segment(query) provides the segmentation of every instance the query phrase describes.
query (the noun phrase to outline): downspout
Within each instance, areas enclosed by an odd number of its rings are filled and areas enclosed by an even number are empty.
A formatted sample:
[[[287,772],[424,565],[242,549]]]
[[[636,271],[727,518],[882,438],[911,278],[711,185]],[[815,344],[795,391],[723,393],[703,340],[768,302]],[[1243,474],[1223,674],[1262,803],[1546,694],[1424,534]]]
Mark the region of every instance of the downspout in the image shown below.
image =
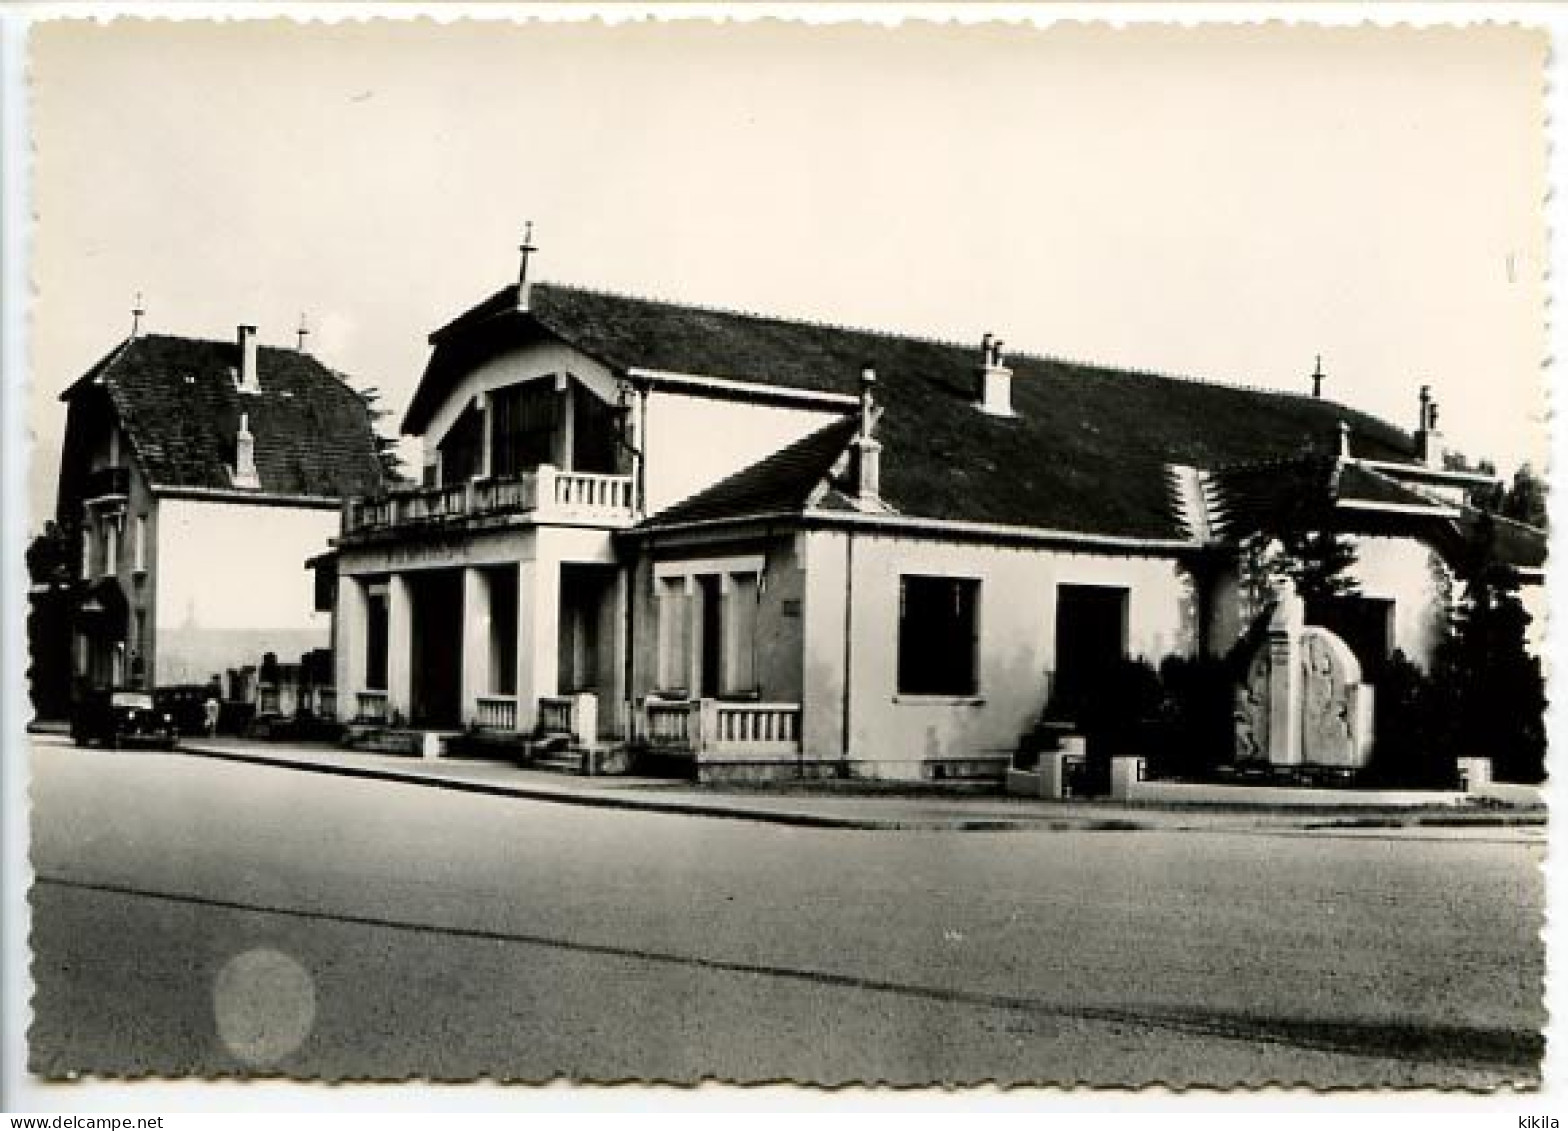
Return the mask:
[[[840,776],[848,778],[851,753],[851,693],[853,649],[852,616],[854,593],[853,571],[854,567],[854,529],[847,529],[845,535],[846,541],[845,560],[846,564],[843,654],[842,741]]]

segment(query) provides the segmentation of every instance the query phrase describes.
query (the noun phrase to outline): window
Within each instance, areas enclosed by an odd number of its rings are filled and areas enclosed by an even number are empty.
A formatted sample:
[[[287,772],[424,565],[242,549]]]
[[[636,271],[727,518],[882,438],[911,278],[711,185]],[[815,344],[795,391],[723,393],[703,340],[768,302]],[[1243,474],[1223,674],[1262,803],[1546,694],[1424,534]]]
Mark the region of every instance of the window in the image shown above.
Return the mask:
[[[117,521],[111,520],[105,524],[104,539],[104,554],[103,571],[104,575],[113,575],[118,572],[119,562],[119,539],[120,533]]]
[[[81,559],[80,575],[85,579],[92,577],[92,566],[94,533],[91,521],[85,521],[82,526]]]
[[[136,573],[145,573],[147,569],[146,558],[147,528],[147,519],[145,515],[137,515],[133,530],[133,567]]]
[[[898,690],[900,694],[966,696],[978,693],[978,580],[958,578],[907,576],[901,578],[898,649]]]
[[[663,690],[689,690],[691,686],[690,658],[691,654],[691,615],[692,601],[686,577],[663,578],[658,584],[658,685]]]
[[[441,481],[445,484],[460,483],[481,474],[483,455],[483,416],[470,405],[465,408],[438,445],[438,464]]]
[[[551,381],[539,381],[495,390],[491,395],[490,421],[492,433],[491,474],[497,477],[511,477],[553,460],[561,412],[562,399]]]
[[[656,592],[658,604],[658,687],[668,691],[681,691],[696,697],[745,696],[759,694],[756,659],[757,647],[758,604],[761,599],[763,564],[761,558],[717,559],[660,566]]]

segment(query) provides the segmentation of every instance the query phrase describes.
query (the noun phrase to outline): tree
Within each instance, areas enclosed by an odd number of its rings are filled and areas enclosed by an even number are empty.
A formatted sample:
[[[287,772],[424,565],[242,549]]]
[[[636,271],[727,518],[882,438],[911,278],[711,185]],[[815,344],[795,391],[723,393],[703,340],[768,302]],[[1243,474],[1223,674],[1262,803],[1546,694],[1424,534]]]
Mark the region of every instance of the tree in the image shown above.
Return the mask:
[[[1356,593],[1360,584],[1348,573],[1357,561],[1355,546],[1351,541],[1330,531],[1321,529],[1284,530],[1277,535],[1278,547],[1275,554],[1277,570],[1292,580],[1298,593],[1309,610],[1318,609],[1331,599]]]
[[[71,649],[71,624],[76,562],[74,531],[50,520],[29,545],[24,555],[31,583],[27,627],[30,664],[27,671],[29,691],[38,718],[59,718],[69,714],[72,670]]]
[[[1495,553],[1495,525],[1490,515],[1482,514],[1456,567],[1465,587],[1450,629],[1436,650],[1433,668],[1434,709],[1442,716],[1435,732],[1447,758],[1470,756],[1490,757],[1498,780],[1538,783],[1545,775],[1545,687],[1540,661],[1528,651],[1526,632],[1532,619],[1520,602],[1518,574]]]
[[[355,391],[365,405],[371,422],[377,455],[384,479],[390,484],[403,481],[403,460],[398,451],[396,439],[386,434],[380,423],[391,414],[380,402],[381,394],[377,387],[368,387]]]
[[[1502,499],[1497,512],[1503,516],[1545,530],[1548,522],[1547,501],[1547,485],[1529,462],[1518,467]]]

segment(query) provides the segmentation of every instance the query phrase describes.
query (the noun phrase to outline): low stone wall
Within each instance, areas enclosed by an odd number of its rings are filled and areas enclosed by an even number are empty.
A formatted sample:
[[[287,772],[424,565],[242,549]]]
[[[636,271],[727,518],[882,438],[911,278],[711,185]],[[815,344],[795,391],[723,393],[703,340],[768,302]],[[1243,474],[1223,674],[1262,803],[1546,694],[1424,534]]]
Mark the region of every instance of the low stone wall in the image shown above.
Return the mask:
[[[1132,781],[1120,795],[1113,791],[1115,799],[1139,802],[1203,805],[1229,804],[1259,806],[1308,807],[1380,807],[1459,806],[1471,800],[1473,796],[1459,791],[1367,790],[1308,787],[1287,787]]]

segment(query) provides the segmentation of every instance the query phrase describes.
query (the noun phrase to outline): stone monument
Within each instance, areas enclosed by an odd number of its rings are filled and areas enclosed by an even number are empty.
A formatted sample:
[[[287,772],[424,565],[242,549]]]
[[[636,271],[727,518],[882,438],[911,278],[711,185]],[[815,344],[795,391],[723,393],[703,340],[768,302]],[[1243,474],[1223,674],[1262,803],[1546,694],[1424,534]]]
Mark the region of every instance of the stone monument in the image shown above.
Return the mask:
[[[1235,699],[1235,759],[1239,765],[1298,766],[1356,769],[1365,766],[1371,750],[1373,689],[1362,682],[1359,662],[1344,641],[1324,627],[1305,625],[1303,603],[1288,579],[1275,586],[1275,601],[1269,616],[1267,637],[1253,656]]]

